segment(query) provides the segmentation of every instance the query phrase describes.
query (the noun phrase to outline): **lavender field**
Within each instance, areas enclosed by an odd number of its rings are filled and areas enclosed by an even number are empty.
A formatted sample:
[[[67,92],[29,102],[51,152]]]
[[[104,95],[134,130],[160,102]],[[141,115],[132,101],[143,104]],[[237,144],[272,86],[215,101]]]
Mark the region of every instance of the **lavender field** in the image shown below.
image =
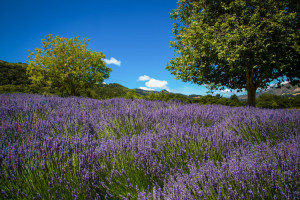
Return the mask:
[[[98,100],[74,97],[65,98],[36,95],[0,94],[0,199],[151,199],[158,200],[223,199],[300,199],[300,111],[290,110],[275,110],[214,105],[203,105],[174,102],[147,101],[140,99],[116,99]]]

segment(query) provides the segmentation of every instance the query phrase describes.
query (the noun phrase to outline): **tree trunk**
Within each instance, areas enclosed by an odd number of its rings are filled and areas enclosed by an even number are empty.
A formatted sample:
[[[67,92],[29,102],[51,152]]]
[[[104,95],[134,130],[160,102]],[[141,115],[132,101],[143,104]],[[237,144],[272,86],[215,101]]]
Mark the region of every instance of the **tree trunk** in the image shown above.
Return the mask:
[[[256,90],[256,88],[254,87],[248,87],[247,90],[247,94],[248,98],[247,103],[248,106],[252,106],[255,107]]]
[[[246,74],[246,86],[248,99],[247,100],[247,104],[248,106],[252,106],[255,107],[256,90],[257,88],[254,83],[254,72],[253,68],[249,67]]]

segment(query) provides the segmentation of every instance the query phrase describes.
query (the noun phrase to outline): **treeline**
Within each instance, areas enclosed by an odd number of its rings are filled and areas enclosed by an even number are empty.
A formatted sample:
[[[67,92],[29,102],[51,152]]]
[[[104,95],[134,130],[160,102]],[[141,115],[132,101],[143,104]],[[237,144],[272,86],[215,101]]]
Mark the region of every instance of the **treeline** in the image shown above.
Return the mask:
[[[271,108],[275,109],[282,108],[300,108],[300,95],[294,97],[288,96],[290,97],[284,97],[272,94],[265,93],[265,94],[260,95],[256,100],[256,107],[265,108]]]
[[[152,100],[167,101],[180,101],[189,103],[210,104],[219,104],[231,106],[245,106],[247,102],[243,102],[238,99],[237,95],[233,95],[229,98],[221,97],[223,96],[219,95],[214,96],[210,95],[203,96],[196,98],[192,98],[181,94],[167,93],[164,89],[160,92],[152,92],[148,95],[147,96],[143,96],[136,94],[134,90],[130,90],[126,95],[126,98],[145,98],[143,99],[154,101]]]
[[[220,104],[230,106],[246,106],[246,101],[240,101],[235,93],[229,98],[225,98],[218,94],[216,96],[208,95],[194,98],[180,94],[169,93],[163,90],[160,92],[153,92],[142,94],[136,90],[127,88],[117,83],[105,84],[95,84],[93,88],[86,88],[80,91],[78,96],[87,97],[96,99],[119,98],[141,98],[152,101],[180,101],[189,103],[208,104]],[[44,87],[39,87],[31,83],[29,78],[26,73],[27,64],[23,63],[9,63],[4,61],[0,61],[0,93],[31,93],[47,95],[67,96],[65,92],[56,88]],[[256,107],[267,108],[300,108],[300,96],[292,97],[282,97],[270,94],[263,94],[256,99]]]
[[[157,92],[151,92],[148,96],[143,96],[136,94],[134,90],[130,90],[125,97],[133,99],[134,98],[143,98],[147,100],[172,101],[181,101],[189,103],[208,104],[219,104],[229,106],[246,106],[248,102],[239,100],[239,99],[235,93],[229,98],[225,98],[218,94],[215,96],[210,95],[202,96],[199,98],[191,98],[183,95],[170,93],[166,93],[165,91]],[[300,96],[290,97],[283,97],[272,94],[265,93],[259,96],[256,100],[256,107],[265,108],[271,108],[275,109],[282,108],[300,108]]]

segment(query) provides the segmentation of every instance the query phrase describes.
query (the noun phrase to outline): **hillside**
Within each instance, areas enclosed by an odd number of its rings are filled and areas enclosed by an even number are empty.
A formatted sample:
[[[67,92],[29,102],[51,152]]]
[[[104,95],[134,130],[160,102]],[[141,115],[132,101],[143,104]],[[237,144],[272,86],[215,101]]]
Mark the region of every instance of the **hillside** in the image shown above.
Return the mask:
[[[135,88],[135,92],[140,95],[142,96],[146,96],[150,94],[151,92],[155,92],[155,93],[158,91],[150,91],[137,88],[136,90]]]
[[[109,84],[100,84],[96,87],[93,88],[93,89],[96,93],[98,95],[102,98],[109,98],[120,97],[124,97],[129,90],[129,89],[119,84],[115,83],[111,83]]]
[[[19,62],[20,63],[11,63],[1,60],[0,61],[0,85],[16,85],[29,84],[30,82],[26,73],[26,70],[27,64]]]
[[[256,96],[257,97],[261,95],[266,93],[270,94],[274,94],[274,95],[286,97],[291,96],[295,96],[300,95],[300,87],[298,86],[293,86],[289,84],[284,84],[280,87],[274,87],[276,86],[271,87],[268,89],[260,91],[257,91]],[[247,93],[246,95],[242,95],[238,97],[241,100],[247,100]]]

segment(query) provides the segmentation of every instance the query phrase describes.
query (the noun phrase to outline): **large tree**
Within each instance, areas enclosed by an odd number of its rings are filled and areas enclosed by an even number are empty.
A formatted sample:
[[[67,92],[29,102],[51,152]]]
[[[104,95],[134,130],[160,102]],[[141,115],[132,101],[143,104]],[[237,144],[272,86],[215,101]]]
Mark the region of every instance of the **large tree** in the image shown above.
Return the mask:
[[[255,106],[255,97],[257,89],[267,87],[273,80],[282,81],[288,81],[293,84],[299,83],[300,68],[299,25],[300,14],[299,13],[299,4],[294,0],[179,0],[177,9],[173,10],[171,16],[176,22],[173,29],[174,39],[170,44],[176,51],[176,55],[171,59],[166,68],[179,79],[192,82],[198,84],[213,84],[220,89],[226,88],[241,90],[246,89],[248,93],[248,105]]]
[[[104,61],[105,55],[101,52],[96,52],[86,48],[90,39],[84,39],[82,40],[78,37],[68,39],[63,37],[56,36],[54,39],[51,34],[42,39],[42,48],[35,49],[35,53],[30,51],[27,71],[33,83],[42,86],[48,86],[52,88],[56,88],[67,95],[77,96],[80,95],[80,91],[90,88],[92,88],[95,83],[100,82],[109,77],[109,72],[111,72],[111,68],[107,67]]]

